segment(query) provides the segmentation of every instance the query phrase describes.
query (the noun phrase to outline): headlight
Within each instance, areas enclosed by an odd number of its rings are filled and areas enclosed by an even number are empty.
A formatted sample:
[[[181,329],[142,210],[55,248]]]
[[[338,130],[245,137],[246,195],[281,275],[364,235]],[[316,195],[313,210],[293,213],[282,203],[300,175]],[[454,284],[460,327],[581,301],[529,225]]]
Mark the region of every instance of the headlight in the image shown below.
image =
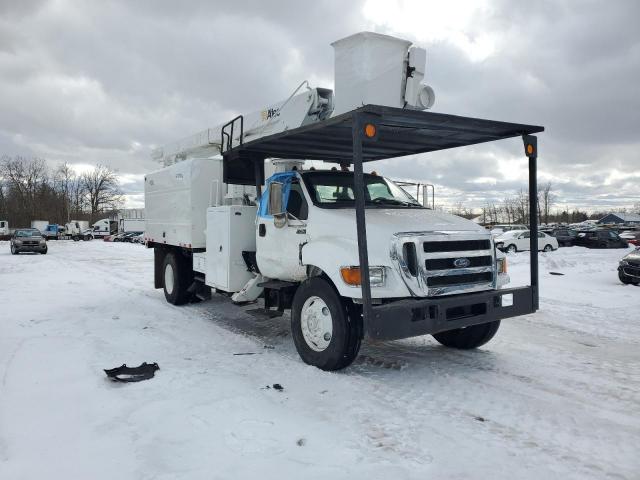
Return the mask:
[[[621,265],[619,266],[629,266],[629,263],[625,260],[621,260],[619,264]]]
[[[360,267],[354,266],[350,266],[348,267],[341,267],[340,272],[343,280],[347,285],[354,286],[361,286],[361,274]],[[379,266],[369,267],[370,286],[372,287],[383,286],[386,279],[385,267]]]
[[[500,258],[496,260],[497,265],[497,269],[498,273],[506,274],[507,272],[507,259],[505,258]]]
[[[22,241],[20,240],[16,240],[18,239],[14,240],[14,244],[17,245],[21,245],[22,243]]]
[[[41,239],[40,240],[40,244],[42,245],[46,244],[46,242],[44,238],[43,238]]]

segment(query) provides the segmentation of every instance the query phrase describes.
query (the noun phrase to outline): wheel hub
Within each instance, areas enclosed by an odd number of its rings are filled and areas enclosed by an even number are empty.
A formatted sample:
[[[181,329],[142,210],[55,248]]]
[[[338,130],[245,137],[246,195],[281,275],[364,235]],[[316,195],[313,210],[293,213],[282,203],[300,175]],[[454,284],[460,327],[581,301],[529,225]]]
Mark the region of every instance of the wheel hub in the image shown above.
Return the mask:
[[[167,292],[170,296],[173,292],[174,286],[174,273],[171,264],[167,264],[165,268],[164,277],[164,285]]]
[[[304,303],[301,312],[301,328],[304,340],[311,349],[317,352],[323,351],[329,346],[332,336],[333,324],[330,310],[325,302],[320,297],[312,296],[307,299]]]

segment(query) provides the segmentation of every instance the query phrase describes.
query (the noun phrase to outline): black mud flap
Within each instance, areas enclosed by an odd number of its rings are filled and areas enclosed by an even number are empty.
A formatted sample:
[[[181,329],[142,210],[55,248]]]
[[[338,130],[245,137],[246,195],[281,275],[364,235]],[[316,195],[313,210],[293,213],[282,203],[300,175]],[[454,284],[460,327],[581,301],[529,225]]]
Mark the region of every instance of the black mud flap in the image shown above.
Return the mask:
[[[137,367],[129,367],[125,364],[119,367],[111,369],[104,369],[104,371],[111,380],[121,382],[136,382],[153,378],[155,373],[159,368],[158,363],[153,363],[149,364],[145,362]]]

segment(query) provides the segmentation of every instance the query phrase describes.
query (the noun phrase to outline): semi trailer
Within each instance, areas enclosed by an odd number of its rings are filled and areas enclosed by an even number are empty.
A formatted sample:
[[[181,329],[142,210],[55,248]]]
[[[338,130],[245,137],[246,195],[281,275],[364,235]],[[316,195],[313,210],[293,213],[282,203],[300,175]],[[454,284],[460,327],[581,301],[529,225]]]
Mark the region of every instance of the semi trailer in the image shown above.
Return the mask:
[[[235,304],[258,302],[266,316],[276,316],[290,309],[292,337],[302,361],[325,370],[343,369],[356,359],[363,338],[396,339],[429,334],[446,347],[469,349],[483,345],[495,335],[502,319],[535,312],[538,307],[537,248],[531,248],[531,285],[507,289],[509,281],[505,257],[497,251],[490,232],[471,221],[434,210],[394,182],[373,172],[364,173],[364,166],[372,162],[522,136],[529,167],[531,238],[536,238],[536,170],[538,126],[464,117],[424,111],[433,105],[434,91],[423,83],[425,51],[393,37],[363,32],[335,42],[335,91],[300,87],[286,100],[249,115],[239,117],[157,150],[153,155],[166,166],[145,176],[146,245],[154,250],[154,287],[163,289],[166,300],[176,306],[208,297],[214,292],[229,295]]]

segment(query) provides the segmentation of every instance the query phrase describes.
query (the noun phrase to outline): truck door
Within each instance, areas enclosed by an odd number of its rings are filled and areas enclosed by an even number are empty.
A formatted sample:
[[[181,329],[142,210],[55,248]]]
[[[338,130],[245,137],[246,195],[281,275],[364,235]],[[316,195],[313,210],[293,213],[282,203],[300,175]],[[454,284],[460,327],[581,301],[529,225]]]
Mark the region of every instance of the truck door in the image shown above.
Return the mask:
[[[308,214],[308,205],[298,177],[293,171],[274,175],[268,180],[266,188],[261,200],[256,224],[256,258],[260,271],[265,277],[288,281],[296,281],[306,279],[306,267],[301,264],[301,246],[307,242],[306,226]]]

